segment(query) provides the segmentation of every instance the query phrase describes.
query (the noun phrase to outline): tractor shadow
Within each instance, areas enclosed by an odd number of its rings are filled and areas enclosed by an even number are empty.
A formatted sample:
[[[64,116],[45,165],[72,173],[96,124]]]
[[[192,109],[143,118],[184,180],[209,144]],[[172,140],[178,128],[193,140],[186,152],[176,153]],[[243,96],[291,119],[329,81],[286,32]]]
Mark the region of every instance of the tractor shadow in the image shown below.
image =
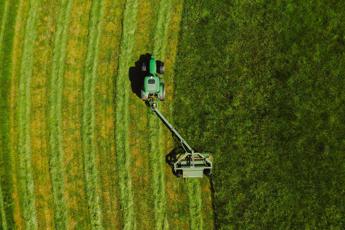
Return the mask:
[[[133,93],[135,93],[140,99],[141,97],[141,90],[143,86],[144,80],[146,73],[146,72],[141,71],[142,62],[143,63],[148,63],[150,59],[151,55],[152,54],[147,53],[146,54],[140,55],[140,56],[139,60],[135,62],[135,65],[129,68],[129,79],[131,83],[131,88]]]

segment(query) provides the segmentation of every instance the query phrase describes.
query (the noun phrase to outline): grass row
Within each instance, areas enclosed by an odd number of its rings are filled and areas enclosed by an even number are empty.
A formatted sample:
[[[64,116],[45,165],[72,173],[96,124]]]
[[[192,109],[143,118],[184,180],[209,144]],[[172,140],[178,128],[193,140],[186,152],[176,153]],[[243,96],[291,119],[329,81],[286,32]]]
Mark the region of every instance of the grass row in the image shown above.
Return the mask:
[[[89,38],[88,30],[90,19],[91,1],[73,1],[72,6],[70,23],[68,33],[65,63],[65,72],[63,76],[64,80],[62,104],[63,104],[62,113],[63,150],[64,154],[63,158],[64,172],[64,198],[66,202],[68,228],[75,229],[91,229],[91,218],[87,199],[85,173],[84,174],[85,162],[83,157],[82,134],[82,127],[83,91],[82,93],[83,85],[84,71],[86,62],[87,50]]]
[[[6,214],[6,211],[10,211],[6,206],[10,203],[9,196],[10,183],[8,181],[8,171],[6,174],[6,168],[9,169],[4,165],[8,165],[7,161],[6,163],[8,152],[8,135],[7,137],[8,129],[8,102],[7,98],[8,88],[8,77],[5,73],[4,69],[6,69],[4,57],[5,49],[4,50],[5,38],[5,32],[8,27],[8,21],[10,14],[10,5],[9,0],[1,4],[1,17],[0,21],[2,22],[0,26],[0,75],[3,76],[0,81],[1,86],[0,89],[0,107],[1,111],[0,118],[0,129],[3,131],[0,135],[0,144],[1,160],[0,164],[1,166],[0,173],[1,171],[0,178],[0,222],[3,229],[8,229],[9,224],[7,219],[11,216],[11,213]]]
[[[131,134],[129,140],[131,159],[130,168],[135,171],[131,176],[133,187],[133,193],[136,210],[140,210],[140,212],[135,212],[135,219],[136,225],[143,229],[148,229],[152,228],[152,223],[154,215],[154,197],[152,196],[153,190],[151,180],[151,170],[149,158],[149,143],[146,136],[147,132],[147,116],[144,115],[147,113],[147,108],[144,102],[134,93],[130,93],[129,98],[129,117],[130,121],[128,130]],[[155,8],[159,1],[155,0],[139,0],[138,3],[140,9],[137,14],[136,19],[135,43],[133,50],[133,57],[131,60],[131,66],[133,66],[135,61],[137,61],[140,55],[141,55],[151,51],[153,46],[152,42],[154,29],[157,16],[157,11]],[[134,73],[133,75],[137,77]]]
[[[11,176],[12,186],[11,196],[13,204],[13,212],[14,226],[17,228],[24,228],[25,222],[24,223],[23,213],[21,205],[21,197],[20,193],[21,189],[20,184],[20,180],[18,146],[18,115],[17,117],[18,110],[17,101],[19,81],[21,56],[23,52],[23,42],[24,38],[25,22],[27,17],[29,5],[28,2],[23,1],[19,1],[17,4],[17,8],[15,18],[13,38],[13,44],[9,44],[8,48],[9,47],[13,47],[12,51],[8,52],[12,54],[11,57],[11,63],[9,73],[11,81],[10,85],[9,102],[9,155],[12,172],[10,175]]]
[[[91,12],[89,27],[89,40],[86,59],[85,70],[85,75],[83,89],[83,107],[82,130],[82,141],[85,167],[86,191],[91,220],[91,227],[95,229],[103,229],[102,220],[102,216],[100,192],[100,186],[99,177],[96,165],[96,146],[94,134],[95,134],[95,85],[97,80],[98,56],[101,32],[100,21],[103,15],[104,6],[103,5],[103,1],[92,1]]]
[[[150,155],[152,155],[152,166],[153,174],[152,178],[153,186],[153,194],[155,198],[154,202],[155,220],[155,229],[162,229],[166,224],[166,206],[165,183],[165,178],[164,169],[165,161],[164,154],[165,152],[163,142],[164,144],[164,137],[162,131],[162,127],[160,124],[160,120],[156,116],[152,115],[149,117],[150,149]],[[154,36],[154,40],[153,53],[156,57],[164,60],[165,54],[165,49],[167,42],[167,27],[169,23],[171,6],[171,1],[160,1],[159,6],[158,17]]]
[[[30,110],[31,106],[30,95],[30,84],[32,72],[32,61],[33,46],[36,36],[36,29],[35,25],[36,23],[38,3],[37,1],[33,1],[30,5],[29,13],[25,28],[25,36],[23,46],[23,54],[20,67],[19,92],[19,106],[18,120],[19,122],[19,153],[20,157],[19,166],[20,183],[22,200],[21,205],[22,203],[23,212],[26,228],[32,229],[33,228],[37,228],[37,224],[35,204],[34,182],[33,178],[31,161],[30,130],[29,123],[30,125]]]
[[[66,207],[63,195],[64,186],[62,166],[63,153],[62,144],[62,104],[63,82],[64,69],[65,65],[66,49],[69,21],[71,12],[72,1],[65,0],[61,2],[57,24],[54,45],[53,55],[52,72],[50,81],[49,100],[49,122],[50,138],[49,142],[50,146],[50,158],[49,162],[52,181],[52,185],[54,197],[54,216],[56,228],[66,228]]]
[[[202,210],[202,197],[200,184],[199,180],[191,180],[186,183],[188,193],[189,203],[190,226],[190,229],[204,229],[203,225]],[[207,226],[207,230],[208,229],[213,226]]]
[[[95,98],[97,98],[95,105],[95,122],[96,154],[97,168],[100,179],[102,217],[104,229],[120,229],[121,223],[119,204],[119,197],[117,189],[118,184],[118,180],[116,164],[115,141],[115,106],[116,102],[114,99],[117,70],[118,68],[118,55],[122,28],[121,23],[125,0],[117,1],[108,0],[104,2],[104,11],[101,23],[101,30],[100,45],[98,53],[98,79],[95,86]]]
[[[134,44],[134,36],[136,28],[136,17],[138,8],[138,4],[137,0],[129,0],[126,2],[123,19],[123,28],[120,48],[120,52],[116,90],[116,133],[116,155],[119,178],[120,203],[123,216],[123,229],[133,229],[135,225],[134,214],[134,209],[132,183],[129,169],[129,165],[131,160],[129,149],[128,135],[129,121],[129,113],[128,109],[129,95],[128,68],[129,67]]]
[[[54,194],[52,188],[52,184],[49,161],[50,154],[49,147],[49,118],[48,114],[49,92],[49,82],[52,72],[53,56],[54,40],[56,33],[56,26],[55,22],[58,17],[58,3],[50,5],[48,10],[45,5],[51,2],[48,0],[41,1],[37,10],[36,35],[33,50],[33,58],[32,76],[30,87],[30,100],[33,102],[30,111],[30,133],[32,158],[33,178],[35,186],[35,205],[38,225],[37,226],[38,229],[48,229],[54,227]]]

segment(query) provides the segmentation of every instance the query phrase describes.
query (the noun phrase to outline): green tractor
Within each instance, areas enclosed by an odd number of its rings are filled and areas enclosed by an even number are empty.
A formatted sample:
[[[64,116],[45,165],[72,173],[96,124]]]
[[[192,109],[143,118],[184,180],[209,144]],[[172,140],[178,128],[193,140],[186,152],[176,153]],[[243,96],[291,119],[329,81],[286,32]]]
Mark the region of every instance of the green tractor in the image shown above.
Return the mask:
[[[165,92],[164,81],[158,74],[164,74],[164,63],[160,61],[156,61],[153,56],[150,56],[149,61],[144,61],[141,66],[141,71],[145,72],[144,83],[141,89],[141,97],[151,109],[160,119],[163,123],[172,133],[176,137],[184,151],[184,153],[180,153],[175,155],[170,163],[172,167],[174,173],[178,176],[182,176],[185,178],[194,178],[203,177],[203,175],[212,175],[212,164],[209,153],[200,152],[196,152],[183,138],[178,132],[160,112],[157,107],[157,98],[161,101],[163,101],[165,97]]]
[[[155,57],[151,56],[149,61],[147,62],[143,62],[141,66],[141,71],[145,72],[143,87],[141,90],[141,99],[145,101],[152,100],[150,99],[158,98],[162,102],[165,98],[165,91],[164,80],[158,75],[160,74],[164,74],[164,63],[158,60],[156,62]]]

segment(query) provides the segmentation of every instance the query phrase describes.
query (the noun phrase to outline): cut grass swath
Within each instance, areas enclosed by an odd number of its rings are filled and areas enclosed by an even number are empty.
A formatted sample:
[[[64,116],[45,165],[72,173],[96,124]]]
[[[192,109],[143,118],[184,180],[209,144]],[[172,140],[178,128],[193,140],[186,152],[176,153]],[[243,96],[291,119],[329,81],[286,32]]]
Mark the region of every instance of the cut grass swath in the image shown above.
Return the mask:
[[[96,165],[96,152],[95,148],[96,146],[94,134],[95,132],[95,83],[97,79],[97,75],[98,55],[101,32],[100,25],[100,20],[103,14],[103,1],[92,1],[91,16],[89,24],[89,39],[85,69],[85,75],[83,93],[83,107],[82,130],[82,143],[84,156],[86,187],[86,191],[91,220],[91,227],[97,229],[102,229],[102,214],[100,202],[100,193],[98,173]]]
[[[22,207],[26,228],[30,229],[37,228],[37,223],[35,205],[34,183],[32,174],[31,155],[29,122],[30,120],[30,109],[31,105],[30,96],[30,84],[32,72],[32,61],[33,46],[36,35],[36,30],[35,26],[37,14],[38,1],[30,2],[30,6],[28,18],[26,23],[23,53],[20,68],[19,91],[19,112],[18,116],[19,124],[19,154],[20,158],[19,165],[20,185],[21,189]]]
[[[7,87],[6,80],[7,82],[6,76],[4,76],[4,67],[3,61],[4,63],[3,56],[4,51],[3,48],[4,40],[5,28],[7,24],[9,13],[9,5],[10,7],[9,1],[6,1],[3,7],[4,8],[2,13],[1,20],[2,21],[0,29],[0,75],[3,77],[0,81],[1,85],[0,92],[0,101],[1,99],[0,105],[2,111],[0,115],[0,122],[1,122],[0,126],[3,133],[0,134],[0,140],[1,160],[1,165],[5,165],[5,160],[7,153],[6,153],[8,148],[7,145],[7,129],[8,131],[7,122],[7,118],[8,114],[7,111],[8,109],[7,100],[1,96],[6,95]],[[8,229],[7,219],[6,215],[6,211],[3,192],[4,187],[2,184],[4,180],[0,180],[0,207],[1,225],[4,230]],[[4,178],[6,174],[5,169],[1,168],[1,178]],[[9,184],[8,182],[4,181],[6,184],[3,185]]]
[[[149,120],[150,144],[150,155],[152,155],[152,167],[153,173],[152,177],[154,194],[155,229],[162,229],[166,224],[164,223],[166,219],[166,207],[165,184],[164,166],[165,162],[164,153],[165,150],[163,145],[164,139],[162,128],[158,119],[150,114]],[[158,58],[164,58],[165,54],[165,49],[167,41],[167,26],[169,23],[170,11],[171,5],[171,1],[163,1],[161,0],[159,6],[158,18],[154,36],[154,55]]]
[[[66,208],[63,196],[64,187],[62,165],[63,152],[62,145],[62,133],[61,129],[62,121],[61,117],[62,103],[63,81],[64,68],[66,52],[67,31],[71,9],[72,1],[64,0],[61,5],[57,25],[57,29],[54,42],[52,74],[50,82],[49,111],[49,120],[50,138],[49,142],[50,146],[50,170],[52,181],[55,215],[54,213],[55,224],[56,228],[60,229],[62,228],[66,228]]]
[[[13,44],[11,44],[11,64],[9,74],[11,77],[9,100],[9,155],[11,168],[12,170],[10,174],[11,175],[12,187],[11,195],[13,202],[13,216],[15,228],[21,229],[25,228],[24,225],[23,213],[21,205],[21,197],[20,193],[21,189],[20,184],[19,160],[18,151],[18,137],[19,139],[18,130],[18,117],[17,115],[18,111],[17,100],[20,70],[21,66],[21,56],[23,52],[22,46],[23,46],[25,23],[27,16],[27,10],[29,6],[28,2],[21,0],[23,1],[19,1],[16,13],[14,25]]]
[[[185,184],[187,184],[189,201],[190,221],[191,227],[190,225],[191,230],[196,230],[203,229],[202,207],[201,189],[199,180],[190,180]]]
[[[134,35],[136,28],[137,0],[128,0],[126,3],[124,12],[122,38],[120,48],[120,52],[118,72],[116,88],[116,145],[117,163],[119,178],[120,202],[123,218],[123,229],[132,229],[135,227],[134,214],[132,184],[129,168],[131,158],[130,155],[128,139],[129,117],[128,105],[129,97],[129,90],[130,88],[128,80],[128,69],[131,64],[130,61],[132,56],[132,52],[134,44]]]

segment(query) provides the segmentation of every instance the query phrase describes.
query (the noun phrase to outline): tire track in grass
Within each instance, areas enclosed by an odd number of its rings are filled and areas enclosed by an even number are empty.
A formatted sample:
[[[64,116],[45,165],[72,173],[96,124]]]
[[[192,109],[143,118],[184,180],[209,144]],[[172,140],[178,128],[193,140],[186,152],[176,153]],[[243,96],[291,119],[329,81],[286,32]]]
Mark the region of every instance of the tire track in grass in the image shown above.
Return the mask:
[[[129,111],[128,107],[129,97],[129,91],[130,87],[128,79],[128,69],[131,64],[130,62],[132,55],[134,44],[134,36],[136,28],[136,18],[138,5],[137,0],[127,0],[124,11],[123,21],[122,24],[123,28],[120,48],[120,52],[116,90],[116,143],[117,165],[119,177],[120,204],[123,217],[123,229],[134,229],[135,227],[132,184],[129,168],[131,160],[129,146],[129,137],[128,133],[129,127]]]
[[[33,51],[33,47],[36,35],[36,29],[35,27],[37,16],[38,1],[31,1],[30,6],[29,13],[25,29],[25,34],[23,52],[20,68],[19,91],[19,112],[18,116],[19,124],[19,156],[20,154],[19,167],[20,183],[22,199],[23,213],[26,229],[37,229],[37,223],[35,205],[35,200],[34,185],[31,161],[32,154],[30,144],[30,126],[29,128],[31,102],[30,99],[30,84],[32,75],[33,57],[32,58]]]
[[[164,172],[165,158],[164,159],[165,152],[164,145],[163,147],[164,140],[161,122],[157,117],[150,113],[149,122],[150,152],[150,155],[152,155],[152,164],[151,162],[153,173],[152,177],[153,187],[153,194],[155,197],[154,201],[155,223],[155,229],[163,229],[167,224],[166,202],[165,187],[165,176]],[[159,7],[158,18],[154,36],[154,54],[156,58],[165,58],[165,50],[167,42],[167,35],[169,20],[170,16],[171,0],[160,0]]]
[[[49,110],[49,122],[50,138],[49,142],[50,148],[50,158],[49,162],[51,175],[54,200],[54,206],[55,214],[54,212],[55,227],[58,229],[63,229],[67,227],[66,218],[66,207],[63,195],[64,186],[62,164],[63,157],[62,138],[62,104],[63,82],[64,69],[66,53],[67,33],[69,24],[72,2],[73,1],[65,0],[61,2],[57,24],[56,33],[54,41],[53,59],[52,72],[50,81]]]
[[[92,2],[89,26],[89,40],[85,67],[85,76],[83,90],[83,106],[82,129],[82,142],[84,158],[84,171],[86,182],[86,191],[91,220],[91,227],[94,229],[102,229],[102,213],[99,194],[101,193],[100,188],[99,176],[96,165],[96,144],[94,135],[95,131],[95,83],[97,79],[98,55],[101,34],[100,20],[103,14],[103,1],[97,1]]]
[[[27,1],[22,0],[18,2],[17,12],[14,25],[15,25],[13,37],[12,52],[10,72],[11,78],[11,82],[9,100],[9,139],[10,163],[12,171],[11,173],[12,189],[11,194],[12,192],[14,223],[14,228],[19,229],[23,229],[25,224],[21,204],[21,197],[20,193],[21,189],[20,182],[21,180],[19,170],[19,161],[20,157],[18,154],[18,137],[19,139],[18,130],[18,110],[17,101],[19,85],[20,66],[21,58],[23,51],[23,43],[24,37],[25,23],[27,15],[29,5]]]

